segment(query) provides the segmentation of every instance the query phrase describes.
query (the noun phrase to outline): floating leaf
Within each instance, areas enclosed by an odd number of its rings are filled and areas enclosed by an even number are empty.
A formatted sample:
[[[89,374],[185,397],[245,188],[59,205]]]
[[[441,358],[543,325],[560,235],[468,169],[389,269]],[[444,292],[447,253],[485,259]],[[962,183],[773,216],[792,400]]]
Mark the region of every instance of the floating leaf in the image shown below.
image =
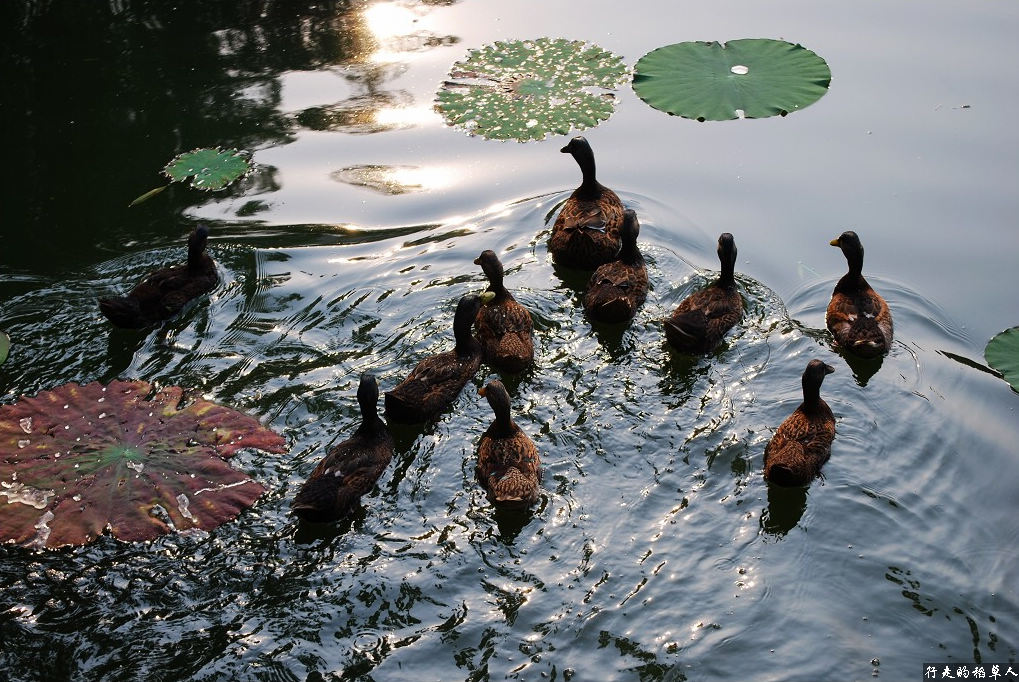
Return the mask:
[[[651,106],[668,113],[702,121],[765,117],[786,114],[812,104],[826,93],[831,79],[830,69],[822,58],[806,48],[783,41],[764,39],[743,39],[721,44],[717,42],[685,42],[659,48],[643,56],[635,66],[633,87],[638,96]]]
[[[113,536],[126,541],[147,541],[171,530],[212,529],[236,517],[262,494],[263,487],[222,460],[241,448],[257,448],[277,453],[285,450],[285,440],[250,416],[205,400],[183,401],[183,389],[171,386],[154,393],[151,385],[142,381],[116,381],[105,387],[97,383],[81,386],[73,382],[0,408],[0,541],[38,547],[55,547],[90,542],[108,528]]]
[[[0,364],[4,363],[8,356],[10,348],[10,337],[5,333],[0,331]]]
[[[153,189],[141,195],[135,199],[129,204],[129,208],[144,202],[165,190],[166,186],[165,185]]]
[[[985,348],[984,355],[987,362],[991,367],[1000,372],[1014,390],[1019,391],[1019,326],[1004,331],[992,338]]]
[[[449,124],[489,139],[541,140],[548,134],[565,135],[573,129],[583,130],[609,118],[614,111],[615,97],[611,92],[626,80],[628,72],[620,57],[587,42],[562,39],[541,38],[527,41],[499,41],[469,52],[468,57],[451,68],[450,77],[438,92],[436,107]]]
[[[331,179],[355,186],[364,187],[384,194],[395,195],[424,190],[424,185],[414,181],[415,176],[421,177],[420,169],[415,166],[403,166],[370,164],[346,167],[330,174]]]
[[[250,165],[243,155],[235,149],[223,150],[216,148],[200,148],[179,155],[172,159],[162,171],[172,181],[183,181],[190,177],[192,188],[206,190],[218,190],[227,186],[248,172]]]

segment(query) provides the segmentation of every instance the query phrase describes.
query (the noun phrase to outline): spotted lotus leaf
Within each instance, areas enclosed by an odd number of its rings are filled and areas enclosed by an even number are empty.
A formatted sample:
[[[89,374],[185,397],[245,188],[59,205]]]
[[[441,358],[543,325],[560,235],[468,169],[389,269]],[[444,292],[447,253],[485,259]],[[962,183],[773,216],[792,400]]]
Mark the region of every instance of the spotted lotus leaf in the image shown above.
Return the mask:
[[[726,42],[683,42],[659,48],[641,57],[635,66],[632,86],[637,95],[651,106],[667,113],[701,121],[712,121],[785,115],[810,105],[827,93],[831,78],[830,68],[820,56],[800,45],[772,39],[742,39]]]
[[[250,165],[247,159],[235,149],[223,150],[216,148],[199,148],[179,155],[172,159],[162,171],[172,181],[183,181],[190,177],[192,188],[206,190],[216,190],[223,189],[249,171]]]
[[[108,528],[113,536],[126,541],[147,541],[172,530],[212,529],[236,517],[263,493],[262,486],[223,461],[241,448],[256,448],[272,452],[285,451],[284,439],[248,415],[203,399],[185,400],[183,388],[172,386],[157,391],[145,381],[114,381],[110,385],[70,383],[0,407],[0,541],[36,547],[55,547],[88,543]]]
[[[594,126],[610,117],[614,111],[616,99],[612,92],[628,78],[628,70],[620,57],[592,44],[564,39],[539,38],[535,40],[496,42],[471,51],[465,60],[453,65],[449,78],[438,91],[436,107],[448,123],[489,139],[540,140],[549,134],[560,135]]]

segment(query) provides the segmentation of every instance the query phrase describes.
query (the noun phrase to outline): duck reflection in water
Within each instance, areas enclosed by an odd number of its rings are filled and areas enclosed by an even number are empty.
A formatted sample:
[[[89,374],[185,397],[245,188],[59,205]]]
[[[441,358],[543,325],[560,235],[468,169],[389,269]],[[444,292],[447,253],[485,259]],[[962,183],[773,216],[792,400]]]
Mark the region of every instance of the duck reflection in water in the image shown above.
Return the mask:
[[[760,527],[763,532],[781,539],[798,524],[805,511],[808,493],[808,487],[783,487],[775,485],[768,485],[768,506],[762,510],[760,517]]]

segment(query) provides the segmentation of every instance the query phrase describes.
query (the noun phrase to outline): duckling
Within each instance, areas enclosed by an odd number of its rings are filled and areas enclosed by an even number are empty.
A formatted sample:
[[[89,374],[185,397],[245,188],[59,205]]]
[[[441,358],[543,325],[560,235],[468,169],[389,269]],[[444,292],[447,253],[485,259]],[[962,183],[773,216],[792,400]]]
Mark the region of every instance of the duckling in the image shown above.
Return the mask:
[[[730,233],[722,233],[718,240],[717,252],[721,265],[721,272],[719,278],[706,287],[688,296],[664,322],[666,338],[671,345],[679,350],[691,353],[706,353],[711,351],[728,331],[743,317],[743,300],[736,287],[734,276],[734,268],[737,252],[733,237]]]
[[[891,346],[893,335],[893,324],[890,310],[885,300],[871,287],[862,274],[864,250],[857,234],[852,231],[846,231],[829,243],[833,246],[840,247],[847,259],[849,270],[837,283],[826,312],[826,323],[838,346],[864,358],[877,357],[887,352]]]
[[[456,399],[463,387],[479,370],[482,356],[481,346],[470,331],[482,303],[494,300],[495,294],[486,291],[480,296],[472,294],[461,298],[456,309],[453,326],[455,341],[455,349],[423,359],[400,384],[385,394],[385,407],[387,416],[391,422],[411,424],[427,421],[435,416]]]
[[[475,470],[477,481],[486,489],[489,499],[496,505],[506,507],[526,507],[537,500],[539,485],[542,475],[538,450],[529,436],[517,426],[510,416],[510,398],[502,382],[495,379],[479,390],[479,394],[486,397],[495,414],[495,419],[482,436],[478,446],[478,458]]]
[[[592,276],[583,299],[583,304],[588,314],[592,319],[604,322],[621,322],[631,319],[645,300],[648,289],[648,279],[645,262],[637,247],[636,241],[639,234],[639,224],[635,211],[628,209],[624,211],[621,231],[622,246],[617,260],[599,266]]]
[[[201,224],[193,230],[188,239],[188,255],[187,264],[163,268],[151,273],[131,290],[127,296],[99,299],[99,306],[102,313],[117,327],[139,329],[147,327],[174,316],[192,299],[213,289],[218,280],[215,263],[205,252],[209,228]]]
[[[615,259],[620,248],[619,232],[623,218],[623,206],[618,196],[611,190],[597,182],[595,174],[595,159],[590,145],[584,137],[577,136],[561,149],[561,153],[570,153],[581,168],[583,179],[581,184],[566,201],[553,226],[549,242],[549,248],[555,262],[562,266],[590,270]]]
[[[766,447],[764,455],[764,475],[766,479],[780,486],[799,486],[806,485],[819,474],[822,466],[829,459],[831,445],[835,435],[835,421],[832,411],[819,394],[824,377],[834,371],[833,367],[815,358],[809,362],[802,376],[803,401],[792,414],[783,421]]]
[[[363,420],[350,438],[333,447],[318,464],[298,492],[292,504],[292,512],[304,520],[311,522],[325,522],[334,521],[347,516],[363,495],[370,491],[389,463],[393,455],[394,443],[385,423],[378,415],[377,405],[379,394],[376,378],[370,373],[361,374],[357,397]]]
[[[504,269],[496,254],[490,250],[484,250],[474,262],[481,266],[490,283],[488,291],[494,294],[494,300],[480,308],[475,321],[478,339],[481,344],[483,361],[496,368],[515,373],[523,370],[533,362],[533,326],[530,314],[503,285]]]

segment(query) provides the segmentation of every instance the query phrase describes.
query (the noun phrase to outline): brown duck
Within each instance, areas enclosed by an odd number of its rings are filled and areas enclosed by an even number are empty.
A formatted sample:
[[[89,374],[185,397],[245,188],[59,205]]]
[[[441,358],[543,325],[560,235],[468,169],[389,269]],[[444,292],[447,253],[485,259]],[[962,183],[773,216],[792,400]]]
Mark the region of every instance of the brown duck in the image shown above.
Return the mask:
[[[820,396],[820,388],[826,374],[834,372],[834,368],[815,358],[809,362],[802,376],[803,401],[791,415],[783,421],[766,447],[764,455],[764,475],[767,480],[781,486],[801,486],[809,484],[819,473],[824,463],[829,459],[831,445],[835,435],[835,421],[832,411]]]
[[[492,300],[495,296],[490,291],[480,295],[467,295],[459,300],[453,323],[455,346],[453,350],[428,357],[421,361],[404,381],[385,394],[386,417],[392,422],[411,424],[427,421],[435,416],[455,400],[464,386],[479,370],[481,362],[481,346],[471,333],[472,325],[483,302]]]
[[[624,213],[621,235],[622,246],[617,260],[599,266],[590,279],[583,300],[584,308],[592,319],[604,322],[621,322],[631,319],[646,299],[648,288],[648,279],[645,262],[636,244],[639,233],[639,223],[635,212],[628,208]]]
[[[163,268],[151,273],[125,296],[99,299],[100,312],[118,327],[136,329],[148,327],[177,314],[191,300],[213,289],[219,280],[215,263],[205,252],[208,235],[208,227],[198,226],[191,233],[188,240],[188,256],[186,264]]]
[[[512,372],[519,372],[527,368],[533,361],[533,326],[530,314],[503,285],[504,269],[496,254],[490,250],[486,250],[473,262],[481,266],[489,281],[488,291],[494,294],[494,299],[481,307],[475,320],[475,326],[484,361],[497,369]]]
[[[590,145],[584,137],[579,136],[572,139],[561,151],[572,155],[580,167],[583,179],[581,184],[566,201],[554,224],[548,246],[557,265],[575,268],[591,270],[615,259],[620,249],[619,231],[623,221],[623,206],[618,196],[611,190],[597,182],[595,174],[595,159]]]
[[[692,294],[682,301],[670,317],[664,321],[665,332],[668,342],[676,349],[691,353],[706,353],[711,351],[728,331],[743,317],[743,300],[736,287],[734,272],[737,251],[732,234],[722,233],[718,240],[717,252],[721,265],[721,272],[719,278],[706,287]]]
[[[394,443],[384,421],[378,416],[377,405],[379,394],[377,382],[373,375],[366,373],[361,376],[357,396],[363,420],[350,438],[333,447],[316,467],[298,492],[292,504],[292,512],[306,521],[315,522],[335,521],[348,515],[363,495],[370,491],[389,463],[393,454]]]
[[[526,507],[536,501],[542,474],[538,451],[533,441],[515,424],[510,415],[510,398],[503,383],[496,380],[489,383],[478,392],[487,399],[495,414],[495,420],[482,436],[478,446],[478,457],[475,471],[478,482],[486,489],[489,498],[496,506],[511,507]]]
[[[890,310],[885,300],[871,287],[862,274],[864,250],[857,234],[852,231],[846,231],[829,244],[840,247],[847,259],[849,270],[837,283],[826,313],[826,323],[838,346],[859,356],[867,358],[880,356],[890,349],[893,336],[893,325]]]

